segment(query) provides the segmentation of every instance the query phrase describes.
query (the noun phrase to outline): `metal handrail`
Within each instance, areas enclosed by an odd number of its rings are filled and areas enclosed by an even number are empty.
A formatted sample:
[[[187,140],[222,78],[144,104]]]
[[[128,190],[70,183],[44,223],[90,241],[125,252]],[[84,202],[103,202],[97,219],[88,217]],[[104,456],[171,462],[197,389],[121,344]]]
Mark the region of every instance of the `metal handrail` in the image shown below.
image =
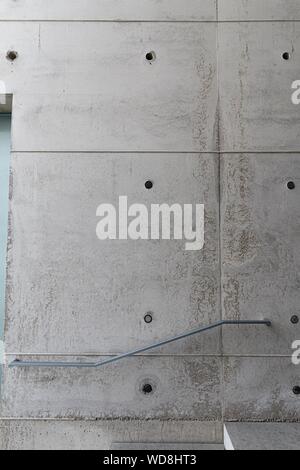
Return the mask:
[[[22,361],[17,359],[9,364],[9,368],[18,367],[44,367],[67,368],[96,368],[119,361],[126,358],[154,349],[191,336],[226,325],[265,325],[269,327],[271,326],[271,321],[267,320],[232,320],[234,321],[224,320],[215,323],[208,326],[199,328],[191,331],[159,342],[154,344],[112,357],[99,362],[88,362],[82,363],[76,362],[34,361]]]

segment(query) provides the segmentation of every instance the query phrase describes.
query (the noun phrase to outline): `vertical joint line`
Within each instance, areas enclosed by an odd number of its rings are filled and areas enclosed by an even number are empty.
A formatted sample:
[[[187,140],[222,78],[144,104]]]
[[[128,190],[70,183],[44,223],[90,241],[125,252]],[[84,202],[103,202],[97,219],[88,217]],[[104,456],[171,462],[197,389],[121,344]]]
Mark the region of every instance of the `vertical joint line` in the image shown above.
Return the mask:
[[[221,156],[220,145],[221,141],[220,130],[220,120],[221,116],[220,103],[220,91],[219,68],[219,0],[216,0],[216,68],[217,80],[216,78],[217,86],[217,110],[216,114],[217,122],[217,140],[218,162],[218,189],[219,221],[219,235],[218,239],[219,249],[219,290],[220,288],[219,297],[220,320],[223,321],[223,294],[222,287],[223,283],[222,258],[222,213],[221,206],[222,198],[221,163]],[[224,421],[225,398],[224,389],[224,355],[223,332],[221,328],[220,335],[220,355],[221,365],[220,376],[222,394],[221,392],[221,403],[222,421]]]

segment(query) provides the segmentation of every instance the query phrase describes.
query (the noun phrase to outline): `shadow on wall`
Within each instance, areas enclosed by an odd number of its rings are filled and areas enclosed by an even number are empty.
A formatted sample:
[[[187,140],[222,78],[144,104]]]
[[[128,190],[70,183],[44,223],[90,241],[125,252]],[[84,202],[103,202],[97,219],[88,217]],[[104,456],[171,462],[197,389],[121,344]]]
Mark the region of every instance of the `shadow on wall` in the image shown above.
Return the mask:
[[[4,360],[4,345],[3,341],[4,325],[6,282],[6,262],[7,248],[8,226],[9,186],[10,149],[11,141],[11,114],[6,111],[10,110],[4,106],[6,113],[0,113],[0,364],[3,364]],[[1,378],[1,368],[0,370],[0,380]]]

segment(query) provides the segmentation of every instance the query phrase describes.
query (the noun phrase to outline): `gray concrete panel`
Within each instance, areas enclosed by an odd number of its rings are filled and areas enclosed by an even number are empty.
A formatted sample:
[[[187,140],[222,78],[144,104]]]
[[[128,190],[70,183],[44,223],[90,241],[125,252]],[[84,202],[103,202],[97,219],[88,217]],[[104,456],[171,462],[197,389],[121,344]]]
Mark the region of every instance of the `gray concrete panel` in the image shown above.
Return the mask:
[[[293,388],[299,385],[299,368],[293,364],[291,358],[268,357],[262,358],[244,358],[224,358],[224,412],[225,420],[230,421],[273,421],[286,422],[284,421],[296,422],[300,420],[300,416],[299,395],[293,394]]]
[[[218,157],[212,154],[172,155],[86,155],[12,154],[12,178],[8,283],[8,300],[6,322],[6,353],[50,353],[55,354],[116,353],[143,346],[220,320],[219,287],[218,206]],[[185,240],[99,240],[96,235],[96,227],[100,218],[96,216],[96,210],[100,203],[112,203],[118,208],[118,195],[128,195],[128,205],[135,203],[145,204],[150,211],[150,204],[205,204],[205,247],[200,251],[185,251]],[[219,332],[214,331],[159,349],[158,353],[219,353]],[[143,318],[148,311],[153,312],[153,322],[147,325]],[[153,180],[153,190],[145,190],[145,181]]]
[[[7,92],[14,94],[13,113],[12,146],[15,151],[212,151],[217,149],[217,111],[216,24],[205,23],[201,24],[119,23],[31,23],[3,23],[0,32],[0,53],[1,79],[6,84]],[[18,51],[18,58],[13,62],[6,60],[6,52],[12,49]],[[156,57],[154,61],[147,61],[146,54],[153,51]]]
[[[1,417],[47,418],[151,419],[221,421],[220,372],[220,360],[215,358],[179,357],[135,357],[116,364],[112,364],[99,369],[75,369],[27,368],[13,369],[5,368],[2,391]],[[146,383],[152,385],[152,392],[146,395],[142,389]]]
[[[263,155],[251,154],[227,154],[222,156],[222,279],[223,318],[228,320],[241,319],[259,319],[266,318],[272,320],[272,328],[245,327],[224,329],[223,334],[224,352],[228,354],[278,354],[291,355],[292,342],[299,336],[299,325],[291,322],[292,315],[299,315],[300,291],[299,292],[300,252],[299,238],[300,228],[300,207],[299,203],[300,185],[300,159],[298,154]],[[295,189],[289,190],[287,186],[288,181],[295,183]]]
[[[0,11],[0,20],[65,20],[69,21],[74,20],[105,20],[126,21],[130,20],[173,21],[212,21],[216,19],[216,0],[185,0],[183,5],[182,0],[85,0],[52,0],[48,2],[41,0],[1,0]]]
[[[226,423],[225,430],[229,439],[229,445],[233,448],[225,450],[277,450],[300,450],[300,423]]]
[[[132,442],[140,442],[149,443],[154,441],[162,443],[168,442],[173,444],[184,441],[193,443],[198,442],[213,443],[222,441],[222,423],[214,422],[188,421],[137,420],[77,421],[53,420],[1,420],[0,425],[0,441],[1,449],[10,450],[55,450],[60,449],[67,450],[112,449],[114,442],[127,442],[130,435]]]
[[[299,108],[292,103],[292,83],[299,78],[300,44],[300,23],[278,22],[265,24],[259,23],[222,24],[218,25],[219,35],[219,46],[218,50],[219,62],[220,125],[220,149],[225,152],[270,151],[300,151],[300,127]],[[290,60],[284,60],[282,56],[287,51],[290,55]]]
[[[220,21],[248,21],[281,20],[283,21],[288,20],[300,20],[300,5],[298,0],[218,0],[218,16]]]

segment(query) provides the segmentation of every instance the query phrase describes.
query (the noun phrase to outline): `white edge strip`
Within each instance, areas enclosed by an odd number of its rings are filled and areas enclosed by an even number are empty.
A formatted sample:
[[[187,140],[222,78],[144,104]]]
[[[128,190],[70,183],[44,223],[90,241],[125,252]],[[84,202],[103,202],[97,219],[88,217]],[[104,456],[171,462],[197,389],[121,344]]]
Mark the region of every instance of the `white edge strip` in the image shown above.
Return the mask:
[[[235,450],[232,442],[226,427],[226,425],[224,425],[224,442],[225,450],[228,451],[233,451]]]

